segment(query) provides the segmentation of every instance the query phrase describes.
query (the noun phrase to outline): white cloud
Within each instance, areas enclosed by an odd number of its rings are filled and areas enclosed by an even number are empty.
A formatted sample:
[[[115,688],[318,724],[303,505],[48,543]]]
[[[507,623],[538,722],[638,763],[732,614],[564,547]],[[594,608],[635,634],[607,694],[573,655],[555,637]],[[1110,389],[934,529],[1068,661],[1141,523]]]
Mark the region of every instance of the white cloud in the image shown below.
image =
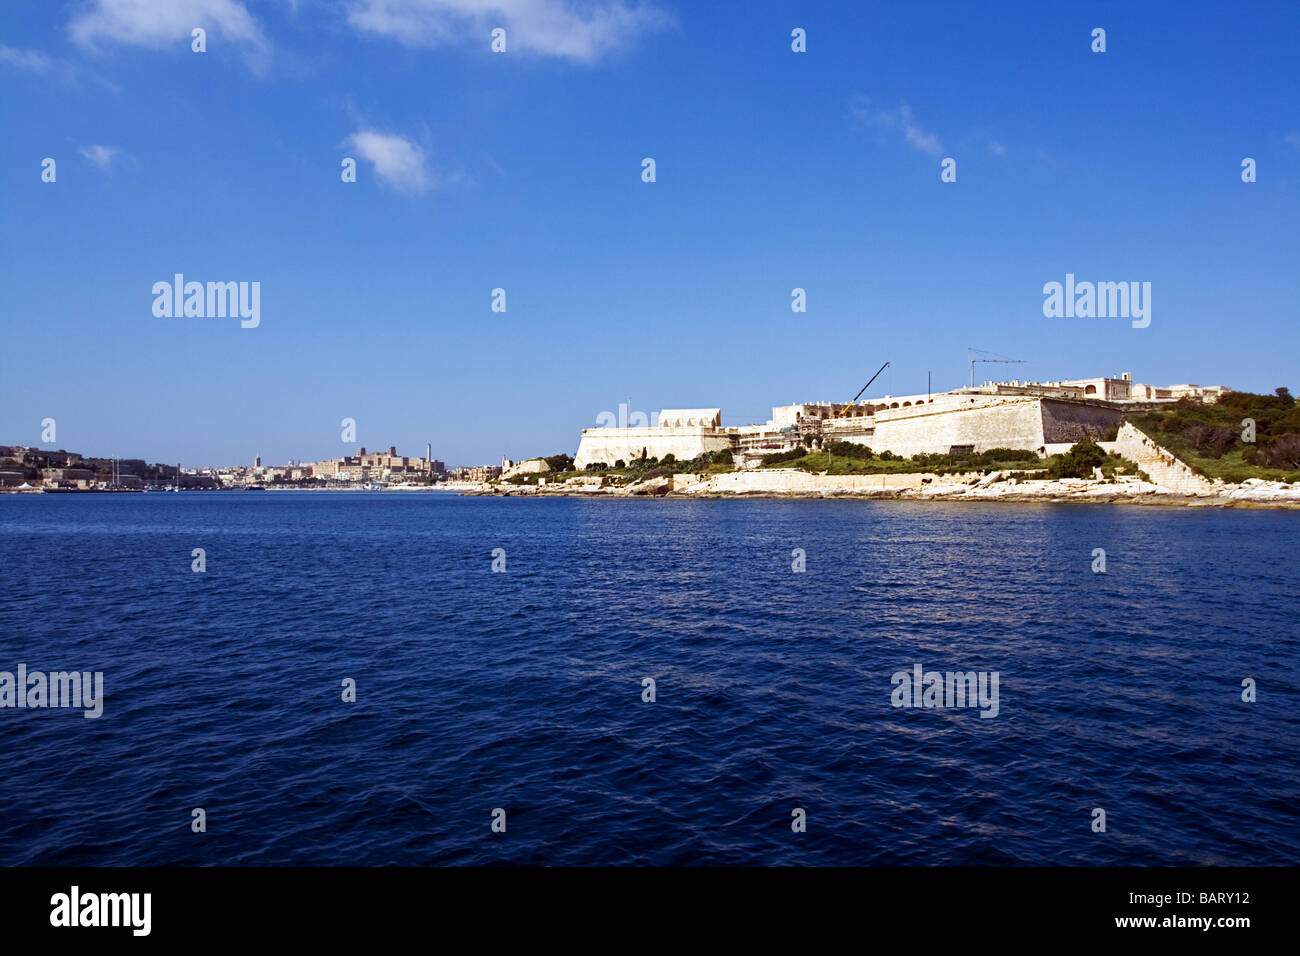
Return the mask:
[[[991,141],[989,144],[989,151],[994,155],[1000,157],[1005,157],[1009,154],[1006,148],[1002,143],[995,141]]]
[[[426,165],[425,152],[418,146],[399,135],[382,133],[372,130],[360,130],[344,141],[371,164],[376,175],[393,187],[406,192],[418,192],[426,190],[433,184],[433,178]]]
[[[916,121],[909,105],[903,103],[895,110],[883,110],[871,108],[866,102],[862,101],[851,105],[850,109],[855,117],[861,122],[897,131],[901,133],[905,142],[923,152],[936,154],[942,151],[941,141],[937,135],[921,127]]]
[[[100,41],[158,49],[171,48],[190,52],[191,30],[202,27],[208,34],[208,50],[212,51],[213,35],[240,46],[258,66],[264,62],[270,51],[259,24],[240,0],[91,0],[74,17],[68,28],[72,39],[82,47],[92,48]]]
[[[521,50],[588,63],[628,45],[637,35],[669,25],[673,21],[667,13],[646,3],[628,3],[623,0],[590,0],[580,3],[569,0],[352,0],[348,21],[361,31],[391,38],[412,46],[434,46],[457,41],[478,42],[487,50],[492,29],[499,27],[506,29],[507,52]]]
[[[1298,151],[1300,151],[1300,132],[1293,131],[1284,136],[1283,138],[1286,143]]]
[[[0,44],[0,62],[21,69],[41,73],[48,71],[54,65],[54,61],[47,55],[37,50],[23,50]]]
[[[81,155],[101,168],[108,168],[121,151],[118,147],[99,145],[91,145],[84,147],[79,147],[78,150]]]

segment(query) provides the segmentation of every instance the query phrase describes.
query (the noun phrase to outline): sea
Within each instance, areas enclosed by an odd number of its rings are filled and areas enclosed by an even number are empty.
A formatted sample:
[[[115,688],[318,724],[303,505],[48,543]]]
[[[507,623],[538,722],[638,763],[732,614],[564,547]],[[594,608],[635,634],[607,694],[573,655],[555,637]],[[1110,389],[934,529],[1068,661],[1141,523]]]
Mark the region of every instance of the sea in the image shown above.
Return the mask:
[[[843,500],[492,498],[434,492],[268,492],[0,495],[0,672],[102,672],[102,715],[86,719],[84,708],[0,707],[0,865],[576,865],[727,866],[1284,865],[1300,857],[1300,511],[1106,505]],[[933,672],[996,676],[996,708],[913,691]]]

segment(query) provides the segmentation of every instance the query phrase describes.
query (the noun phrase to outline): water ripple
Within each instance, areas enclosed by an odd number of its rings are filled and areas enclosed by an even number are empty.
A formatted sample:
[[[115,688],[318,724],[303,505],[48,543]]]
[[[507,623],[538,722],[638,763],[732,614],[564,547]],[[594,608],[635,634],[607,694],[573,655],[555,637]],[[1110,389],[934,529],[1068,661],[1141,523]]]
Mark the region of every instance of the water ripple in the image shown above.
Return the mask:
[[[1300,687],[1295,513],[852,501],[492,500],[434,495],[273,494],[0,497],[0,669],[103,670],[106,712],[93,722],[68,711],[0,710],[0,864],[184,864],[1037,865],[1289,864],[1300,856]],[[929,669],[999,671],[1000,714],[890,707],[891,675],[917,663]],[[1108,574],[1090,573],[1094,547],[1107,549]],[[1242,678],[1258,680],[1258,702],[1240,701]],[[190,572],[193,547],[207,549],[207,573]],[[507,549],[507,573],[489,571],[494,547]],[[190,832],[192,808],[206,809],[208,832]],[[1107,833],[1090,831],[1092,808],[1107,810]],[[791,573],[791,549],[807,551],[807,573]],[[807,811],[807,834],[790,831],[793,808]],[[642,703],[642,678],[656,679],[656,702]],[[508,812],[505,834],[489,828],[496,807]],[[356,680],[357,702],[341,701],[343,679]]]

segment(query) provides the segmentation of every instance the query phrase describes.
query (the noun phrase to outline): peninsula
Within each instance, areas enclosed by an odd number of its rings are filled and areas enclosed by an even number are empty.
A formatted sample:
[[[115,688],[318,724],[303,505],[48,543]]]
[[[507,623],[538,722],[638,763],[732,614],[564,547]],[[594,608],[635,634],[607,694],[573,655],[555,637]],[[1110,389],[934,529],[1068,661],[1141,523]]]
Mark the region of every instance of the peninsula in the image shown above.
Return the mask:
[[[1049,382],[1003,381],[927,395],[890,396],[858,403],[806,403],[774,407],[771,420],[762,424],[723,428],[720,408],[664,409],[651,421],[583,429],[576,457],[561,455],[520,462],[482,490],[487,494],[662,496],[880,497],[955,500],[1072,500],[1300,507],[1300,407],[1285,386],[1271,395],[1256,395],[1219,386],[1138,384],[1126,373],[1116,377]]]

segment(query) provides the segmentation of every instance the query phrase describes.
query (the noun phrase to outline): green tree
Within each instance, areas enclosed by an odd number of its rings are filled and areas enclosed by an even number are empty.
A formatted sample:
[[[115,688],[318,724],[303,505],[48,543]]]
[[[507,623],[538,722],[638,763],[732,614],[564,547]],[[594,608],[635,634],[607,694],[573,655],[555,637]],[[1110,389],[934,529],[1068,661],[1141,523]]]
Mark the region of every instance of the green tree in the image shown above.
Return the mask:
[[[1048,468],[1049,474],[1053,479],[1070,478],[1083,478],[1092,477],[1093,469],[1106,461],[1107,455],[1096,443],[1089,441],[1074,444],[1068,452],[1049,459]]]

